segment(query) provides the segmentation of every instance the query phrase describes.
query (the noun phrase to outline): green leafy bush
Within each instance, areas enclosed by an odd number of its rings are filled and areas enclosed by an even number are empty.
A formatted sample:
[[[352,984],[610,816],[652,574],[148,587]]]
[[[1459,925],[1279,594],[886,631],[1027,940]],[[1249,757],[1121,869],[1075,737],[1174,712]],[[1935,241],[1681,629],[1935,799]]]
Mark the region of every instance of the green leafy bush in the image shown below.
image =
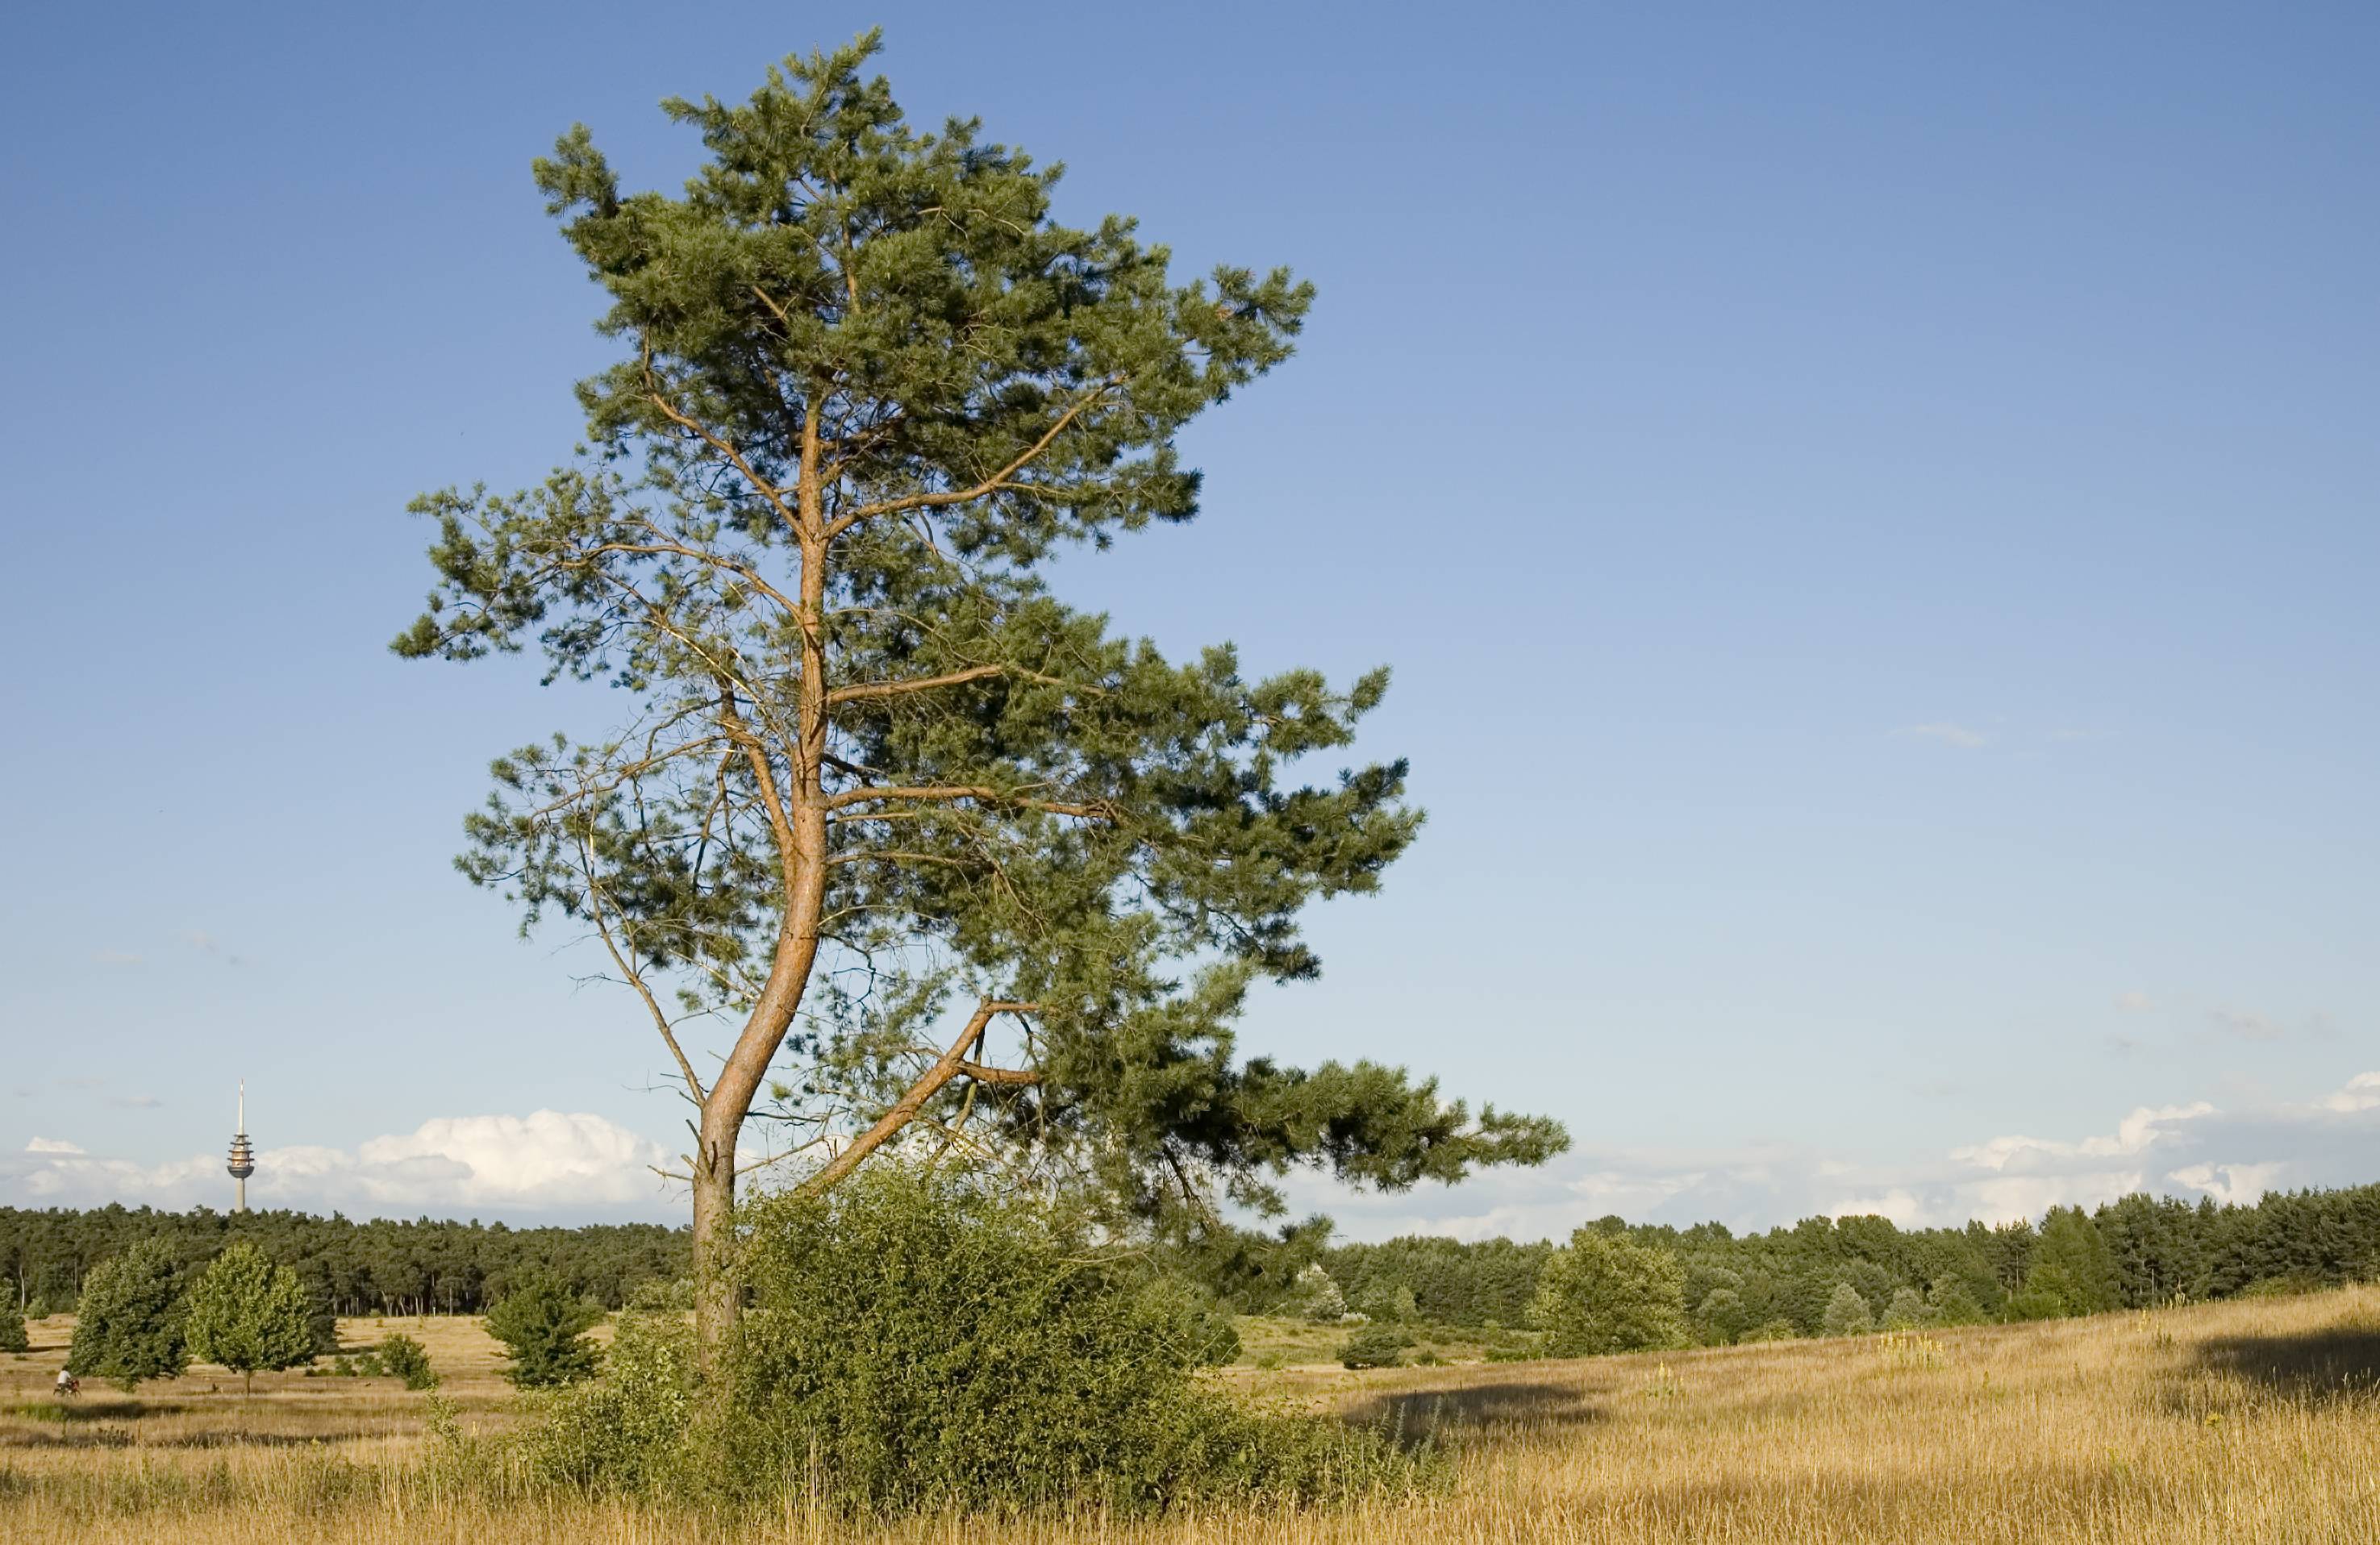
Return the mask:
[[[545,1387],[569,1383],[592,1374],[599,1360],[598,1351],[582,1334],[602,1319],[602,1310],[576,1295],[561,1278],[543,1269],[531,1269],[516,1279],[509,1293],[492,1309],[485,1322],[488,1334],[505,1345],[510,1361],[504,1375],[519,1387]]]
[[[546,1394],[520,1438],[522,1456],[533,1475],[584,1489],[632,1494],[696,1491],[705,1486],[700,1457],[693,1446],[695,1370],[691,1332],[684,1314],[633,1308],[621,1315],[601,1377]]]
[[[853,1514],[1095,1508],[1137,1513],[1196,1499],[1252,1495],[1301,1502],[1419,1483],[1432,1462],[1402,1453],[1383,1435],[1330,1420],[1250,1410],[1196,1377],[1214,1344],[1196,1298],[1148,1276],[1137,1257],[1099,1248],[1061,1217],[950,1177],[934,1178],[892,1169],[858,1176],[821,1201],[765,1200],[741,1217],[746,1306],[729,1352],[727,1387],[697,1400],[686,1321],[681,1314],[625,1313],[601,1379],[542,1396],[517,1441],[530,1474],[597,1491],[670,1494],[765,1513],[796,1497]]]
[[[407,1390],[423,1391],[437,1389],[440,1380],[430,1361],[426,1347],[419,1342],[403,1334],[393,1334],[379,1344],[374,1355],[382,1370],[388,1375],[400,1379]]]
[[[1403,1350],[1412,1344],[1412,1338],[1390,1324],[1370,1323],[1358,1328],[1339,1349],[1337,1356],[1344,1368],[1355,1370],[1397,1366]]]
[[[24,1352],[30,1350],[30,1339],[25,1317],[16,1305],[0,1300],[0,1352]]]

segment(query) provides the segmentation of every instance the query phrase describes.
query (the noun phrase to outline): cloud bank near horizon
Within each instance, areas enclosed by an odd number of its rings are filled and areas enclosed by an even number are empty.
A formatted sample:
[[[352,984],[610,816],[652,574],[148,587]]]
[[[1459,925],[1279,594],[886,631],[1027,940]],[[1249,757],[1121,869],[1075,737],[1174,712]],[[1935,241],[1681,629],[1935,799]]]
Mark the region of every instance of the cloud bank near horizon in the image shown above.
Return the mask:
[[[436,1117],[409,1133],[373,1137],[351,1150],[314,1146],[260,1149],[248,1194],[251,1206],[379,1216],[470,1211],[552,1213],[646,1208],[659,1212],[670,1190],[652,1169],[667,1159],[662,1145],[596,1115],[540,1110],[528,1116],[498,1115]],[[221,1153],[206,1153],[153,1165],[93,1154],[68,1139],[36,1135],[20,1153],[0,1156],[0,1186],[31,1206],[92,1206],[113,1201],[180,1209],[200,1204],[223,1208],[230,1198]]]
[[[2380,1071],[2370,1071],[2312,1101],[2223,1110],[2207,1102],[2132,1109],[2106,1132],[2070,1140],[2010,1134],[1947,1150],[1939,1158],[1905,1166],[1854,1163],[1809,1147],[1775,1143],[1709,1149],[1583,1148],[1543,1171],[1488,1173],[1455,1188],[1429,1185],[1402,1195],[1359,1194],[1308,1176],[1293,1179],[1289,1192],[1297,1210],[1330,1212],[1348,1238],[1379,1238],[1403,1234],[1551,1238],[1601,1214],[1682,1225],[1715,1219],[1739,1231],[1763,1229],[1816,1214],[1880,1213],[1907,1227],[2035,1217],[2051,1205],[2093,1205],[2135,1190],[2245,1204],[2274,1189],[2380,1181]],[[374,1137],[349,1150],[305,1145],[261,1151],[251,1204],[377,1217],[436,1213],[674,1216],[684,1193],[653,1172],[667,1160],[661,1144],[598,1116],[541,1110],[531,1114],[435,1117],[410,1133]],[[224,1205],[229,1193],[219,1153],[152,1164],[91,1153],[68,1138],[42,1135],[0,1160],[0,1185],[23,1205]]]
[[[1541,1172],[1490,1172],[1455,1188],[1427,1186],[1402,1195],[1359,1195],[1317,1181],[1291,1185],[1293,1208],[1331,1213],[1350,1238],[1378,1239],[1414,1232],[1476,1238],[1557,1239],[1582,1223],[1613,1213],[1632,1221],[1687,1225],[1714,1219],[1739,1232],[1762,1230],[1815,1215],[1881,1214],[1909,1228],[2035,1218],[2052,1205],[2093,1206],[2133,1191],[2249,1204],[2270,1190],[2380,1182],[2380,1072],[2364,1072],[2316,1100],[2225,1111],[2207,1102],[2132,1109],[2109,1132],[2070,1141],[2013,1134],[1949,1149],[1939,1159],[1905,1166],[1856,1164],[1806,1146],[1767,1143],[1723,1149],[1581,1148]]]

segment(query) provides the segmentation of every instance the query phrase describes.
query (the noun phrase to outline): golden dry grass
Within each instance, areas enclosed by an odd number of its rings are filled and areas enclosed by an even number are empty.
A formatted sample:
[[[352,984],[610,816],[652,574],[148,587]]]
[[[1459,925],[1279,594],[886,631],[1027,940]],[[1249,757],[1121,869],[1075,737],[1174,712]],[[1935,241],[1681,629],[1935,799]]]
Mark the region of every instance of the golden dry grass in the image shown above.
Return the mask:
[[[1304,1515],[1246,1510],[1125,1527],[1094,1519],[1009,1525],[933,1520],[859,1534],[800,1515],[735,1531],[673,1511],[570,1501],[498,1508],[440,1499],[418,1479],[423,1401],[384,1383],[277,1377],[245,1403],[229,1378],[202,1370],[129,1400],[94,1390],[64,1425],[45,1416],[47,1384],[63,1354],[65,1322],[36,1325],[34,1353],[0,1361],[0,1535],[11,1542],[197,1540],[277,1545],[300,1540],[576,1542],[749,1539],[1062,1545],[1101,1538],[1159,1542],[1672,1541],[2088,1541],[2113,1544],[2380,1540],[2380,1289],[2357,1288],[2316,1296],[1906,1338],[1789,1344],[1685,1354],[1354,1374],[1312,1368],[1233,1379],[1288,1387],[1312,1401],[1439,1432],[1455,1457],[1450,1489],[1428,1500]],[[499,1422],[507,1395],[476,1321],[397,1324],[425,1341],[470,1421]]]

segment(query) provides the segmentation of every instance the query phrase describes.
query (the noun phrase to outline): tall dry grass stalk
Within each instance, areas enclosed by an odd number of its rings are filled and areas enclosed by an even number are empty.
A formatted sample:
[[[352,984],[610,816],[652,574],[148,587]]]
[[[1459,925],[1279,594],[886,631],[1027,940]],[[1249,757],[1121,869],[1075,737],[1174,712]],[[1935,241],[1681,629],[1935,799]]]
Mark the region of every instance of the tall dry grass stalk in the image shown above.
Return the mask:
[[[444,1494],[422,1463],[422,1399],[379,1385],[285,1377],[250,1404],[205,1370],[130,1401],[96,1392],[62,1425],[40,1394],[64,1351],[60,1321],[35,1327],[36,1352],[0,1364],[0,1538],[25,1544],[203,1539],[224,1545],[291,1545],[295,1540],[581,1542],[870,1539],[979,1545],[1070,1545],[1093,1539],[1234,1545],[1524,1541],[2091,1541],[2107,1545],[2380,1540],[2380,1290],[2358,1288],[2316,1296],[2021,1326],[1571,1362],[1344,1373],[1314,1368],[1242,1378],[1286,1386],[1316,1403],[1439,1434],[1456,1456],[1451,1490],[1427,1501],[1302,1515],[1245,1510],[1128,1525],[1095,1518],[990,1524],[953,1518],[857,1531],[795,1509],[759,1528],[681,1511],[548,1497],[495,1504]],[[501,1422],[506,1396],[475,1322],[432,1322],[420,1330],[469,1424]]]

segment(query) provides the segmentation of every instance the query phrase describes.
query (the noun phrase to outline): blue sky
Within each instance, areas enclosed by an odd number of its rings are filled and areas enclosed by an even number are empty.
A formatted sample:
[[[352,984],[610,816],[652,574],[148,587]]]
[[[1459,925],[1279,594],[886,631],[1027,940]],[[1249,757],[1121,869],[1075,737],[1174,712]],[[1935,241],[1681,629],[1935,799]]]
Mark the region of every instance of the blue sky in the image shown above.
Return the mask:
[[[1852,7],[1144,7],[1075,20],[982,6],[508,6],[55,8],[16,23],[0,66],[9,322],[0,394],[10,857],[0,929],[0,1182],[29,1196],[214,1201],[237,1075],[281,1197],[359,1210],[676,1216],[637,1165],[682,1135],[650,1032],[559,939],[528,943],[446,863],[490,755],[549,728],[601,726],[603,703],[535,689],[533,667],[407,665],[384,651],[427,587],[411,494],[452,482],[524,483],[569,453],[598,301],[541,211],[527,163],[583,119],[633,186],[675,186],[699,149],[652,108],[667,93],[744,95],[770,59],[886,25],[886,69],[914,116],[980,114],[990,135],[1068,165],[1061,217],[1131,211],[1183,264],[1291,262],[1321,289],[1301,356],[1196,428],[1207,513],[1062,567],[1065,592],[1177,650],[1231,637],[1254,666],[1395,667],[1365,749],[1411,756],[1429,829],[1382,894],[1317,915],[1326,977],[1260,1002],[1247,1042],[1297,1059],[1370,1055],[1443,1073],[1449,1092],[1561,1116],[1581,1147],[1547,1172],[1377,1201],[1300,1189],[1358,1229],[1557,1230],[1598,1212],[1763,1224],[1855,1203],[1925,1220],[2024,1210],[2133,1182],[2190,1193],[2380,1179],[2375,918],[2375,526],[2380,15],[2362,6]]]

